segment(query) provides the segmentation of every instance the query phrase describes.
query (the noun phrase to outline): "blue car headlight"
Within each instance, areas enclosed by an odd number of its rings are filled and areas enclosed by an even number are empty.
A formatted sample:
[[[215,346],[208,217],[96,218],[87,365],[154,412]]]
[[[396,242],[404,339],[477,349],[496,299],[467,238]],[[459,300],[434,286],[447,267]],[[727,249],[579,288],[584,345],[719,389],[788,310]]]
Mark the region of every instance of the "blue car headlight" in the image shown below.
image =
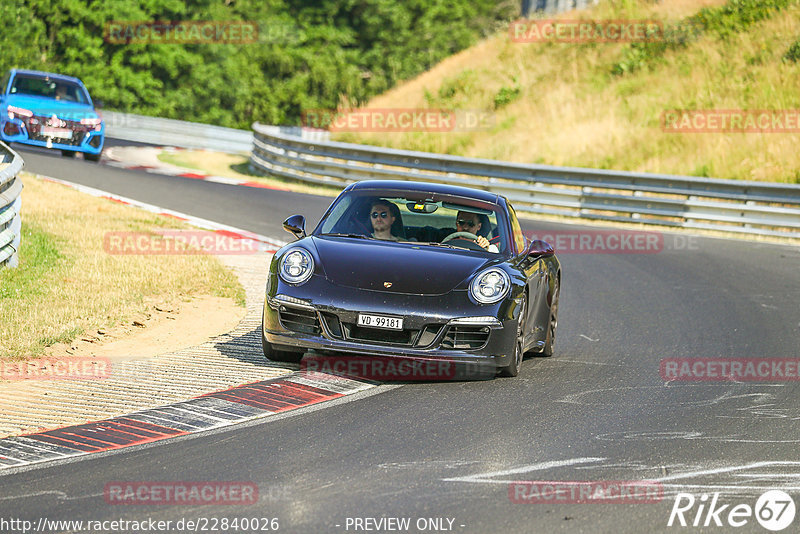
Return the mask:
[[[86,117],[80,119],[80,124],[86,126],[90,127],[96,131],[100,130],[102,126],[102,119],[98,117]]]
[[[501,269],[496,268],[490,268],[476,275],[470,284],[469,288],[471,296],[478,302],[482,304],[492,304],[501,300],[507,295],[510,289],[510,279],[507,273]]]
[[[12,120],[16,117],[24,117],[29,118],[33,116],[33,112],[30,110],[9,105],[7,108],[8,117]]]
[[[303,248],[297,247],[290,250],[285,253],[280,261],[279,268],[279,275],[281,279],[290,284],[297,285],[303,284],[310,278],[313,273],[314,267],[314,262],[310,253]]]

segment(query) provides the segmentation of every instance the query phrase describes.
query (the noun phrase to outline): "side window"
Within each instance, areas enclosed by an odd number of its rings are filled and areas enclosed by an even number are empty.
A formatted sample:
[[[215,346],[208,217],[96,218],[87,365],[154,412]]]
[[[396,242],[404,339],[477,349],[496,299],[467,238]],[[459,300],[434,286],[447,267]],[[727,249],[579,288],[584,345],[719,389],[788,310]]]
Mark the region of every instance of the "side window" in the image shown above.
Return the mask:
[[[511,222],[511,226],[512,236],[516,247],[516,251],[518,254],[523,252],[525,248],[525,238],[522,232],[522,230],[514,210],[512,206],[508,204],[510,218]]]

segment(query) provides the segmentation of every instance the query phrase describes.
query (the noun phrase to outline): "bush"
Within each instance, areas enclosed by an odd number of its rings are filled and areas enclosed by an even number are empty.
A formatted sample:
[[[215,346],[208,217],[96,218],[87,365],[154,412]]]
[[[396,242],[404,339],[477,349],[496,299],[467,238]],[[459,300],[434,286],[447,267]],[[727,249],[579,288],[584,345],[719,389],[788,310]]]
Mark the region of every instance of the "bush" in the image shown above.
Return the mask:
[[[731,35],[746,31],[752,24],[764,20],[798,0],[729,0],[727,4],[719,7],[705,7],[696,14],[683,20],[679,23],[665,28],[663,38],[649,42],[633,43],[626,49],[621,60],[612,66],[612,75],[620,76],[645,67],[660,60],[666,51],[683,48],[704,34],[711,33],[724,40]]]
[[[521,89],[519,85],[515,85],[515,86],[511,88],[503,86],[494,97],[494,109],[498,109],[504,106],[517,99],[521,93]]]
[[[793,43],[783,57],[785,61],[796,62],[800,61],[800,38]]]

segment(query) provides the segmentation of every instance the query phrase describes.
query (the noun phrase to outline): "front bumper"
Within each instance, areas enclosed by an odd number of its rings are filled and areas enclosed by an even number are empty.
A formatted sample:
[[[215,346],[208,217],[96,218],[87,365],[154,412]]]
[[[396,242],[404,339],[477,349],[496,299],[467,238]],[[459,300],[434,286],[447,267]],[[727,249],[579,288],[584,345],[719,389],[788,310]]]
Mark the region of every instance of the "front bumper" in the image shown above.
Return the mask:
[[[277,350],[312,350],[339,355],[362,355],[370,357],[445,361],[460,365],[460,369],[484,378],[494,375],[498,367],[507,365],[514,354],[518,307],[511,296],[495,305],[479,306],[470,301],[464,289],[437,296],[412,295],[360,290],[332,285],[322,277],[314,275],[304,286],[292,287],[271,276],[269,291],[264,305],[263,328],[264,341],[274,345]],[[356,325],[359,312],[403,317],[403,332],[362,327]]]
[[[104,143],[104,125],[98,130],[93,127],[83,125],[75,121],[63,121],[67,124],[62,128],[71,131],[71,138],[54,137],[42,135],[40,126],[46,122],[47,118],[41,117],[25,118],[17,117],[10,119],[5,115],[0,121],[0,137],[5,142],[12,142],[48,148],[74,151],[97,155],[101,154]],[[36,119],[36,124],[30,119]]]

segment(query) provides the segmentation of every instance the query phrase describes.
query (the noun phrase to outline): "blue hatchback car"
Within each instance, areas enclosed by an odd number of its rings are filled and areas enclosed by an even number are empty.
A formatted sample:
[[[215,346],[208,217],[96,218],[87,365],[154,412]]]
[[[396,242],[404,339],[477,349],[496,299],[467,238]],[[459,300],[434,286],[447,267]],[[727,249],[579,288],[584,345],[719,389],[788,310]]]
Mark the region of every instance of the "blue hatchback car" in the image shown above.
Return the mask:
[[[0,83],[0,137],[5,142],[13,142],[62,150],[63,156],[72,157],[77,152],[82,152],[86,160],[99,161],[103,149],[105,124],[97,112],[85,86],[79,78],[52,73],[28,70],[11,69]]]

